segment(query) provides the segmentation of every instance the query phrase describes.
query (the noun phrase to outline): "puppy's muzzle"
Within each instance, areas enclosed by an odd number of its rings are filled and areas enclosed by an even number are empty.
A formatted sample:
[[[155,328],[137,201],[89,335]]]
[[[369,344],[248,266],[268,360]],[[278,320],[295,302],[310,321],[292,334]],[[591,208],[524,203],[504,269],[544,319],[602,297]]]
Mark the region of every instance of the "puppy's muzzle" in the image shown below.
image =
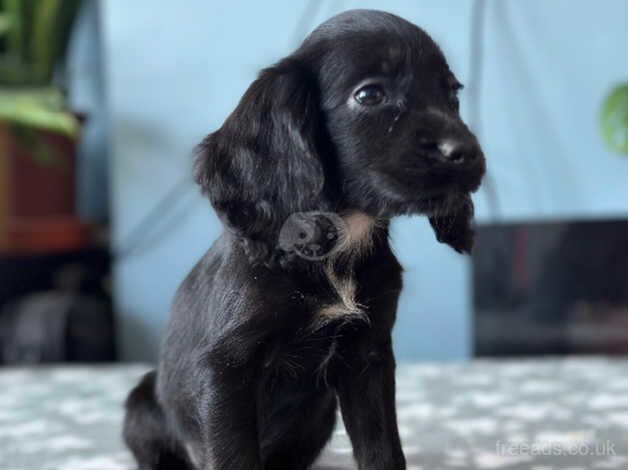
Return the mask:
[[[450,165],[458,167],[473,166],[479,159],[483,158],[481,150],[475,139],[467,138],[467,139],[456,137],[445,137],[441,139],[421,139],[419,145],[427,157],[446,165]]]
[[[463,191],[475,191],[479,186],[485,171],[485,159],[481,148],[476,138],[462,122],[454,122],[450,120],[437,131],[428,136],[423,132],[416,144],[420,153],[430,164],[430,168],[433,174],[447,175],[454,180]]]

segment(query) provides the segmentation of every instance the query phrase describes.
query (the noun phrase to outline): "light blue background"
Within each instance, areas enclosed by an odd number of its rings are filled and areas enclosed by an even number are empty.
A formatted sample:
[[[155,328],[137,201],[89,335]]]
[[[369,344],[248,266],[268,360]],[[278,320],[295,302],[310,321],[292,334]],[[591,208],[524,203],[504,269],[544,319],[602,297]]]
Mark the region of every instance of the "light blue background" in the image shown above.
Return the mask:
[[[100,3],[104,46],[111,135],[110,186],[114,244],[122,247],[131,230],[176,183],[190,174],[191,149],[205,134],[219,127],[260,69],[290,52],[302,38],[295,34],[298,23],[308,31],[333,14],[351,8],[377,8],[394,12],[425,28],[440,44],[461,82],[469,81],[471,5],[470,0],[323,1],[316,3],[288,0],[218,2],[202,0],[175,2],[109,0]],[[628,213],[628,159],[613,155],[603,148],[597,134],[596,117],[601,100],[613,83],[628,78],[628,61],[626,57],[628,2],[617,0],[598,2],[579,0],[501,0],[486,3],[486,20],[478,128],[500,203],[498,210],[490,209],[484,191],[476,196],[478,220],[520,220],[553,217],[596,217]],[[405,270],[405,282],[394,339],[400,360],[459,360],[471,356],[471,310],[469,260],[436,243],[423,217],[396,220],[392,232],[393,246]],[[189,186],[178,206],[162,213],[166,235],[145,252],[115,262],[114,285],[123,359],[149,360],[155,357],[173,293],[184,276],[220,232],[220,226],[208,203],[199,196],[190,179]],[[465,113],[466,95],[461,96]]]

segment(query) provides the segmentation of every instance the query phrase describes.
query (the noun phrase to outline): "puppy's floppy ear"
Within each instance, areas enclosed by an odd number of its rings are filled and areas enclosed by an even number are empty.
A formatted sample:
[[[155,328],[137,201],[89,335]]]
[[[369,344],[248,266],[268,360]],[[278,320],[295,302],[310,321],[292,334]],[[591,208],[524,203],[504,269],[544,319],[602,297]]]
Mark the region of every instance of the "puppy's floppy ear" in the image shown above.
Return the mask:
[[[429,216],[429,220],[438,241],[449,245],[455,250],[460,253],[471,253],[474,241],[474,230],[472,225],[474,210],[474,205],[469,194],[462,196],[462,201],[456,201],[452,209],[446,210],[439,214]]]
[[[211,134],[199,145],[195,168],[195,177],[224,223],[243,240],[250,256],[258,261],[271,255],[277,246],[277,237],[282,224],[291,214],[313,209],[324,183],[324,174],[316,143],[320,137],[321,123],[317,86],[306,69],[293,59],[288,58],[262,72],[245,93],[237,107],[219,130]]]

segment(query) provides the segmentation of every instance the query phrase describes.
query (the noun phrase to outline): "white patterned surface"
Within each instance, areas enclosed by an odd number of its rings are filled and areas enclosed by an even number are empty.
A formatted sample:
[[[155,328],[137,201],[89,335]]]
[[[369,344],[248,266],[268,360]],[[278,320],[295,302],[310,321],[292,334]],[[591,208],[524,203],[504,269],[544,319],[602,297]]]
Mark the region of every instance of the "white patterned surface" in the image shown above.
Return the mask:
[[[410,470],[483,469],[579,470],[628,468],[628,361],[596,359],[497,362],[479,361],[465,365],[421,365],[400,367],[398,375],[398,409],[400,430]],[[128,390],[146,369],[142,366],[111,366],[20,369],[0,369],[0,469],[5,470],[131,470],[134,466],[120,439],[122,404]],[[319,469],[355,468],[351,456],[351,447],[343,428],[339,426],[328,449],[320,460]]]

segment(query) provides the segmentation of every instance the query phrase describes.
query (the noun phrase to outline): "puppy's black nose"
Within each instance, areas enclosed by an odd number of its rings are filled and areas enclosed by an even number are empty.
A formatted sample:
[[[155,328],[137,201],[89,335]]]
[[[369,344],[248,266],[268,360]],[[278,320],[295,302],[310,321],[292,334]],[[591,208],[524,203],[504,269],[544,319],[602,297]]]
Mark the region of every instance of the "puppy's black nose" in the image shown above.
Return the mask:
[[[448,138],[450,139],[444,139],[437,143],[438,153],[438,158],[444,162],[459,165],[471,163],[473,161],[479,156],[479,148],[472,142],[466,142]]]

